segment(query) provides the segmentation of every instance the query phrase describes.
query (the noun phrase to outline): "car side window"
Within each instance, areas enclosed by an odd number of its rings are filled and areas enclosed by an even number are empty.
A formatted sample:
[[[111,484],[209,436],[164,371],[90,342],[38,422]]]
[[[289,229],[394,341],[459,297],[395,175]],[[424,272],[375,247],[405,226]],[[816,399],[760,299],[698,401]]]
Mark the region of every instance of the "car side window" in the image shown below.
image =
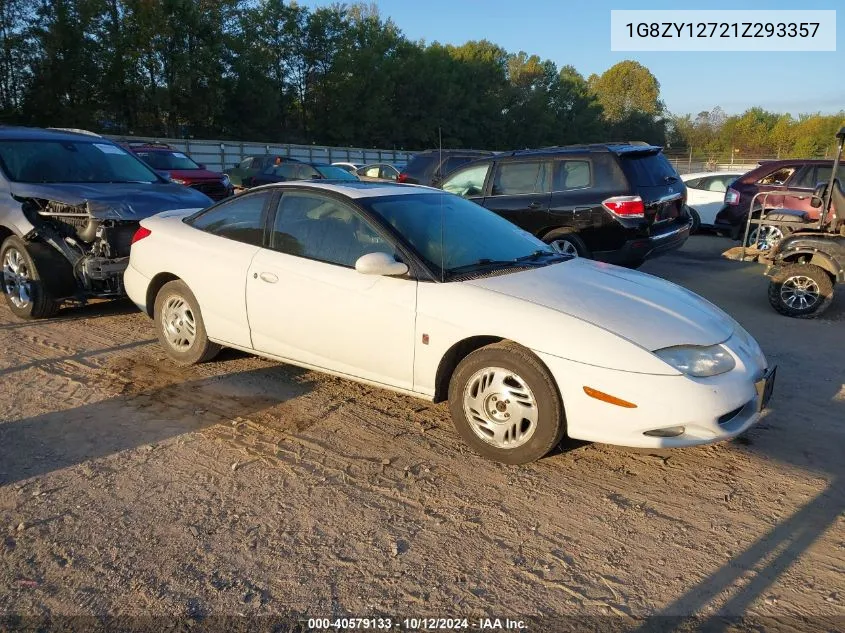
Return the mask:
[[[301,164],[297,166],[296,173],[296,179],[303,180],[308,180],[320,177],[320,173],[315,169],[309,165]]]
[[[515,195],[528,194],[549,191],[546,165],[545,161],[523,161],[515,162],[505,161],[497,164],[494,174],[491,195]]]
[[[332,198],[310,193],[289,192],[283,195],[279,203],[269,243],[272,249],[287,254],[351,268],[360,257],[368,253],[383,252],[396,256],[393,247],[353,208]]]
[[[397,172],[389,166],[383,165],[380,170],[380,177],[384,179],[392,180],[396,180],[397,176]]]
[[[703,178],[698,178],[694,179],[688,180],[684,183],[687,188],[697,189],[701,188],[701,183],[706,180]]]
[[[364,176],[378,178],[379,176],[379,167],[377,164],[366,169],[363,174]]]
[[[485,181],[490,168],[490,163],[471,166],[456,172],[447,177],[442,184],[442,188],[446,191],[458,195],[467,197],[483,195]]]
[[[788,180],[795,170],[793,167],[783,167],[762,178],[758,182],[762,185],[783,185]]]
[[[556,161],[554,168],[554,176],[553,191],[562,191],[566,190],[587,188],[591,186],[592,179],[590,165],[589,161],[577,160],[568,160],[566,161]]]
[[[254,166],[255,159],[252,157],[248,157],[241,162],[238,167],[241,169],[249,169]]]
[[[262,246],[264,233],[263,210],[272,193],[264,191],[252,194],[241,195],[231,201],[223,203],[204,212],[188,221],[191,226],[209,233],[237,241],[257,246]]]

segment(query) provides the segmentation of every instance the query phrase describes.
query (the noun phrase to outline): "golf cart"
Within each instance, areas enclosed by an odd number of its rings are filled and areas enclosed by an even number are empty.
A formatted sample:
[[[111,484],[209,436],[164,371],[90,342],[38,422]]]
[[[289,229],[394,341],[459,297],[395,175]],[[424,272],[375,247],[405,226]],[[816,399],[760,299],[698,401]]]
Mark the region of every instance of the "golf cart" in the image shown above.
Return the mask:
[[[790,228],[792,233],[767,249],[742,247],[741,261],[755,260],[768,265],[766,275],[771,278],[768,294],[770,303],[775,310],[784,315],[799,318],[812,318],[821,314],[829,305],[833,297],[834,285],[845,282],[845,194],[837,175],[845,140],[845,126],[837,133],[838,147],[829,182],[817,184],[812,196],[811,205],[820,209],[818,221],[808,221],[804,212],[785,209],[777,209],[748,218],[743,245],[747,244],[752,225],[758,225],[757,235],[761,235],[763,226],[781,226]],[[766,209],[765,193],[761,193],[760,207]]]

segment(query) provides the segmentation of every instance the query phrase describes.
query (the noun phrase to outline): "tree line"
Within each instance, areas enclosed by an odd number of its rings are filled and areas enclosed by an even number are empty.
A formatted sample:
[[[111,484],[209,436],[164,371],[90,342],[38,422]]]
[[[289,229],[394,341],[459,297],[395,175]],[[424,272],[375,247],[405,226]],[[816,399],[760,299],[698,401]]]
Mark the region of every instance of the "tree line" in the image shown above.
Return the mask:
[[[239,139],[274,142],[412,149],[438,146],[504,149],[623,139],[638,139],[718,155],[735,151],[812,155],[823,153],[844,116],[804,116],[794,119],[755,108],[738,117],[727,117],[717,109],[694,117],[670,115],[661,100],[659,82],[647,68],[634,61],[623,61],[601,74],[585,78],[571,65],[561,66],[525,52],[511,53],[486,39],[457,46],[409,40],[390,19],[383,18],[374,4],[335,5],[311,9],[281,0],[0,0],[0,121],[9,124],[84,128],[119,135]]]

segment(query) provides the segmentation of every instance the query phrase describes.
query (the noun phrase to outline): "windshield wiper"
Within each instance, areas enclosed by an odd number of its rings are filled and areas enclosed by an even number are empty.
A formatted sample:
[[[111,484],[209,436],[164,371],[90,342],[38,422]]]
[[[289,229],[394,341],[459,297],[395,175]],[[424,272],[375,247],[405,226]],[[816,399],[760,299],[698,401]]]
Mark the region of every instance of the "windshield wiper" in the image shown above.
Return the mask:
[[[563,255],[554,251],[548,250],[537,250],[528,255],[522,256],[515,259],[512,261],[517,262],[534,261],[544,256],[563,257]]]
[[[544,256],[553,256],[566,257],[552,251],[541,250],[537,250],[528,255],[508,260],[497,260],[486,258],[482,258],[472,263],[447,269],[447,274],[455,274],[465,272],[472,272],[476,270],[491,267],[513,267],[523,265],[529,262],[533,262]]]

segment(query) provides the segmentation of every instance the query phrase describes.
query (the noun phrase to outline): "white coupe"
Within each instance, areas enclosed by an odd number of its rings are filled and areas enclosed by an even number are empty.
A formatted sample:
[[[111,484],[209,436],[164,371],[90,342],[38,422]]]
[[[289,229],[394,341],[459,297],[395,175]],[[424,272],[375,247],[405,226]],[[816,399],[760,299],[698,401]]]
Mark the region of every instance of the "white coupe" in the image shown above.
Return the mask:
[[[772,390],[774,374],[755,340],[728,315],[693,293],[655,277],[614,266],[565,256],[493,213],[458,196],[424,187],[381,183],[290,182],[264,186],[203,210],[166,212],[142,221],[133,241],[125,285],[130,298],[153,319],[161,344],[174,362],[188,364],[209,360],[225,346],[432,400],[448,400],[455,427],[470,447],[488,458],[515,465],[537,460],[557,445],[563,436],[634,447],[677,447],[714,442],[736,436],[757,422]]]
[[[696,232],[701,226],[710,227],[714,225],[716,216],[725,206],[725,194],[730,184],[745,173],[743,172],[701,172],[688,174],[681,176],[687,188],[687,204],[690,209],[693,220],[692,232]]]

